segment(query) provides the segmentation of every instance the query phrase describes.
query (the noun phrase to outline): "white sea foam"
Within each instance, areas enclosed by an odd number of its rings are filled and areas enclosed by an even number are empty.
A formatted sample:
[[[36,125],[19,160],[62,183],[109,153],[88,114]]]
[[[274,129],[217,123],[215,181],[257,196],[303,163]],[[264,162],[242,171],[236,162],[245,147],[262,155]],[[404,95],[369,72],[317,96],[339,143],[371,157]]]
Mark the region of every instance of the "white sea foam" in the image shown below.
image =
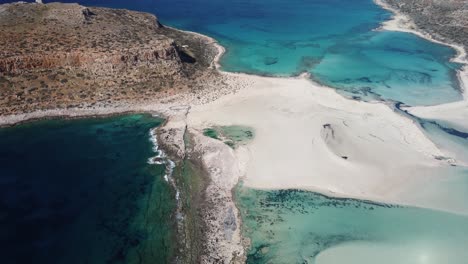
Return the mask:
[[[175,197],[177,201],[177,209],[176,216],[182,216],[181,209],[180,196],[180,192],[177,187],[176,183],[173,177],[172,178],[173,171],[175,167],[175,163],[169,159],[163,150],[159,148],[157,137],[157,128],[153,128],[155,129],[150,130],[150,140],[153,145],[153,150],[156,155],[148,159],[148,163],[150,164],[165,165],[165,169],[164,180],[170,184],[176,191]],[[177,218],[183,221],[183,217]]]
[[[176,186],[174,179],[170,176],[172,176],[173,170],[175,167],[175,163],[167,157],[163,150],[160,150],[159,147],[157,139],[157,129],[155,128],[151,130],[150,131],[150,141],[152,142],[153,146],[153,151],[154,151],[156,155],[148,159],[148,163],[150,164],[165,165],[165,175],[163,176],[166,182],[168,182],[176,189],[177,193],[177,200],[179,197],[179,192],[176,187]]]
[[[159,147],[157,139],[157,134],[156,129],[152,129],[150,132],[150,141],[152,142],[153,146],[153,148],[152,149],[155,154],[156,155],[148,159],[148,163],[151,164],[156,164],[160,165],[169,163],[169,160],[163,151],[159,149]],[[172,172],[172,167],[171,170]]]
[[[177,204],[177,208],[175,213],[177,221],[178,234],[184,235],[184,215],[182,211],[182,204],[180,198],[181,194],[177,186],[174,178],[172,177],[174,169],[176,165],[173,161],[169,159],[163,150],[159,148],[157,137],[157,128],[153,128],[155,129],[150,130],[150,140],[153,144],[153,150],[156,155],[148,159],[148,163],[151,164],[165,165],[165,169],[164,180],[172,186],[176,192],[175,197]]]

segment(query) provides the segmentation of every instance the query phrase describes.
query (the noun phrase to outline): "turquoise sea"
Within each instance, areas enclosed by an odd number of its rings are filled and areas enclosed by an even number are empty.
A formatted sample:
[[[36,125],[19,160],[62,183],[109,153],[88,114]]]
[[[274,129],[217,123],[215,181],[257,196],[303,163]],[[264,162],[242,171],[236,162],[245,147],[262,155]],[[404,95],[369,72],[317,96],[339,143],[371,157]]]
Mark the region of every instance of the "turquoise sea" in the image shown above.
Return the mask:
[[[456,53],[450,48],[426,41],[409,33],[376,31],[382,21],[388,20],[391,14],[374,4],[372,0],[233,0],[226,1],[212,0],[136,0],[131,2],[124,0],[83,0],[78,2],[87,5],[115,7],[151,12],[157,15],[163,23],[180,28],[206,34],[215,38],[227,49],[227,53],[222,59],[221,63],[224,70],[229,71],[271,75],[288,76],[308,72],[312,73],[314,80],[335,88],[347,95],[368,99],[373,98],[398,101],[411,105],[428,105],[461,100],[455,70],[460,66],[448,61]]]
[[[251,249],[249,253],[247,263],[300,263],[333,264],[345,263],[350,264],[378,263],[385,264],[464,264],[468,258],[468,217],[424,209],[382,204],[366,201],[332,198],[310,192],[295,190],[262,191],[239,186],[236,193],[245,227],[244,234],[251,239]]]
[[[429,105],[462,100],[455,71],[461,66],[449,61],[456,52],[447,47],[429,42],[408,33],[376,31],[381,22],[390,18],[390,14],[369,0],[147,0],[77,0],[84,5],[124,8],[155,13],[163,23],[180,28],[199,32],[215,38],[228,49],[221,62],[223,70],[277,76],[289,76],[308,71],[314,80],[335,88],[344,95],[363,100],[374,99],[401,102],[408,105]],[[236,190],[238,204],[242,214],[244,235],[253,241],[248,256],[248,263],[366,263],[451,264],[466,263],[468,243],[468,217],[424,209],[378,204],[366,201],[331,198],[309,192],[293,190],[262,191],[246,188],[241,185]],[[84,236],[64,258],[90,250],[98,259],[105,259],[109,256],[134,256],[132,252],[152,252],[149,256],[160,256],[159,263],[170,255],[171,220],[167,218],[173,207],[169,189],[160,179],[164,168],[143,163],[151,153],[146,141],[134,146],[122,146],[128,136],[140,133],[138,129],[114,134],[111,129],[102,135],[112,147],[111,152],[133,157],[135,162],[127,168],[150,170],[159,201],[150,205],[162,208],[154,216],[161,217],[166,212],[161,221],[143,221],[140,207],[126,206],[135,201],[143,201],[149,192],[126,191],[127,187],[106,193],[107,201],[124,201],[124,214],[119,213],[115,225],[128,227],[122,223],[147,223],[143,229],[123,228],[132,237],[138,237],[136,245],[129,239],[124,239],[117,233],[110,232],[102,234],[103,247],[81,242],[96,237]],[[4,166],[17,164],[12,170],[24,170],[29,179],[36,175],[44,164],[54,164],[63,157],[64,142],[75,144],[78,150],[97,144],[76,138],[72,131],[87,131],[103,120],[83,121],[49,121],[0,131],[16,140],[0,138],[0,142],[10,146],[8,153],[16,153],[15,149],[23,149],[22,155],[2,155]],[[427,134],[438,144],[454,150],[462,157],[468,159],[468,131],[455,131],[446,124],[430,120],[415,120],[421,123]],[[34,253],[28,255],[9,250],[10,256],[22,256],[27,264],[29,255],[45,259],[43,247],[53,245],[60,249],[66,246],[52,244],[66,236],[38,238],[27,244],[22,239],[43,232],[42,226],[31,225],[15,240],[21,247],[10,245],[12,249],[23,248]],[[458,181],[446,181],[440,186],[431,186],[420,192],[432,192],[435,187],[457,198],[457,206],[468,202],[466,172],[460,169]],[[43,173],[55,168],[58,174],[51,178],[60,182],[64,174],[76,181],[63,183],[60,188],[80,185],[82,166],[66,163],[57,167],[45,167]],[[95,162],[94,166],[107,166],[126,182],[127,159],[107,162],[107,157],[102,164]],[[107,168],[91,166],[86,175],[101,175],[103,184],[110,184],[102,174]],[[34,141],[37,133],[47,139],[47,144],[30,147],[29,140]],[[26,166],[18,161],[27,156],[32,160],[47,160]],[[58,136],[54,134],[55,128],[65,125],[73,127]],[[39,190],[49,190],[42,181],[38,181],[36,193],[48,194]],[[83,223],[76,226],[90,230],[107,230]],[[14,224],[16,220],[3,225],[2,235]],[[99,215],[117,215],[105,206],[106,212]],[[53,149],[52,153],[33,152],[47,148]],[[63,202],[50,208],[67,208]],[[126,123],[118,118],[108,122]],[[25,201],[35,201],[31,196],[25,196]],[[142,138],[148,127],[142,125]],[[75,213],[87,207],[80,205]],[[2,246],[8,245],[7,240],[2,240]],[[27,208],[42,208],[34,204]],[[144,246],[149,240],[154,246]],[[96,154],[95,160],[103,158]],[[131,196],[141,199],[127,199]],[[7,179],[5,184],[13,184]]]
[[[36,263],[166,263],[173,257],[174,249],[175,221],[172,214],[176,205],[174,189],[164,180],[165,166],[148,164],[148,159],[155,155],[148,130],[161,124],[163,120],[146,115],[128,115],[101,119],[59,120],[42,121],[0,129],[0,241],[1,263],[9,264]]]

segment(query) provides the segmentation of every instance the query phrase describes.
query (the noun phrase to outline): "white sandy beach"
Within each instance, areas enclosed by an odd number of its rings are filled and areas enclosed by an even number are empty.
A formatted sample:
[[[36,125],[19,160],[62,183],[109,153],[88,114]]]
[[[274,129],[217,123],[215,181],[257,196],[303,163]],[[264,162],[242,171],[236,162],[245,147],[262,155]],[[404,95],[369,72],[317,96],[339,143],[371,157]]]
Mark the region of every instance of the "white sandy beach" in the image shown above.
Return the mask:
[[[450,198],[443,202],[436,201],[441,197],[432,191],[421,196],[419,188],[446,179],[439,176],[444,171],[450,169],[450,164],[458,164],[448,153],[443,153],[421,132],[420,128],[409,119],[398,114],[382,103],[367,103],[346,99],[331,89],[317,85],[304,78],[270,78],[244,75],[228,74],[231,82],[242,82],[244,88],[235,94],[225,96],[218,100],[207,104],[193,107],[189,114],[187,123],[190,128],[200,130],[215,125],[243,125],[253,127],[257,136],[251,144],[246,146],[238,158],[245,160],[245,155],[249,156],[245,172],[240,172],[246,186],[265,189],[296,188],[316,191],[335,196],[353,197],[455,211],[465,211],[462,204],[453,205]]]

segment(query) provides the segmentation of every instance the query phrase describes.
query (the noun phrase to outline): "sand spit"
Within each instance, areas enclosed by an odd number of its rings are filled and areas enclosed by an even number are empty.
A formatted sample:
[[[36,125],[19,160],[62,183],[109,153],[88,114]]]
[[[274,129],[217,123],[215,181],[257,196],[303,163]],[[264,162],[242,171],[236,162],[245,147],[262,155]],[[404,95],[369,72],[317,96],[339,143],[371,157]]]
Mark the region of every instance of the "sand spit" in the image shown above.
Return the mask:
[[[225,96],[211,103],[192,107],[187,120],[188,127],[198,131],[211,126],[245,125],[254,128],[256,136],[243,152],[235,156],[239,160],[248,160],[244,174],[240,171],[234,177],[239,177],[244,180],[245,186],[263,189],[276,189],[295,188],[315,191],[334,196],[350,197],[455,211],[465,210],[465,208],[456,208],[448,202],[440,203],[434,193],[427,193],[422,196],[417,190],[422,186],[427,186],[431,182],[437,182],[441,173],[455,165],[465,165],[453,159],[450,153],[444,153],[435,146],[412,121],[400,115],[384,104],[362,102],[346,99],[331,89],[317,85],[305,78],[271,78],[225,73],[232,85],[244,87],[238,93]],[[223,171],[224,161],[219,161],[218,167]],[[231,176],[227,175],[225,180],[231,180]],[[217,162],[211,162],[215,167]]]

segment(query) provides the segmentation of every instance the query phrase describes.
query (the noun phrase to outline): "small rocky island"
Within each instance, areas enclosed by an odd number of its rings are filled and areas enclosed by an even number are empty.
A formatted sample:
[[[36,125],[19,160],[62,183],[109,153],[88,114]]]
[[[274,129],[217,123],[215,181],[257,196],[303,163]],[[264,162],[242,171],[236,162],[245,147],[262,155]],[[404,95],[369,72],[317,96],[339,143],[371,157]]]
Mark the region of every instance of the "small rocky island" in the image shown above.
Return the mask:
[[[183,92],[195,92],[205,86],[208,81],[215,80],[217,73],[209,67],[218,51],[211,45],[207,45],[209,39],[195,34],[180,31],[161,25],[155,16],[147,13],[107,8],[89,8],[74,4],[52,3],[19,3],[0,5],[0,103],[0,115],[10,115],[48,109],[90,108],[107,107],[111,105],[140,103],[150,100],[159,99]]]

